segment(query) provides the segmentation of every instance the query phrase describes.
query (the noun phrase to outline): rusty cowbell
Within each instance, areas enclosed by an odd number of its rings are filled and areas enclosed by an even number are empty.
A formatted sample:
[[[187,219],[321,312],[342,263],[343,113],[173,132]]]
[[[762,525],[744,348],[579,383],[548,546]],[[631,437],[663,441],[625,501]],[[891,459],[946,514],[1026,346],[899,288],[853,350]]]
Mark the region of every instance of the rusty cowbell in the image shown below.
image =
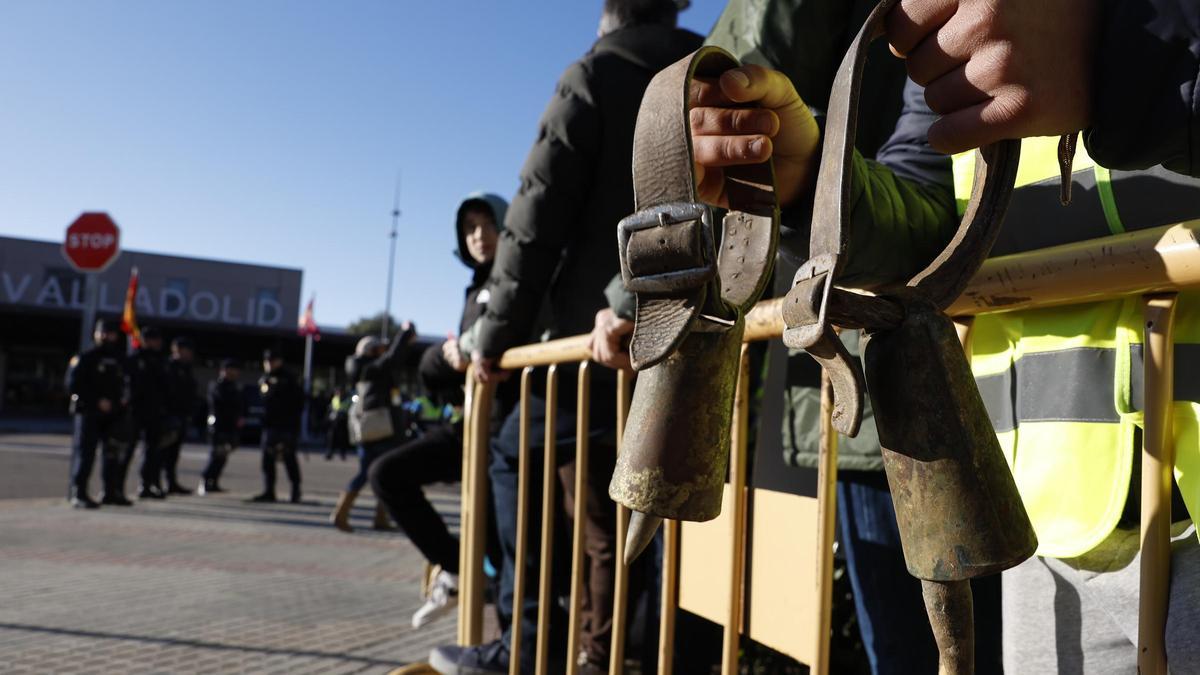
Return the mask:
[[[734,398],[745,315],[767,287],[778,244],[779,221],[771,162],[725,168],[723,175],[728,208],[717,233],[711,207],[698,201],[691,149],[688,106],[693,77],[711,80],[740,64],[732,55],[716,47],[704,47],[655,75],[643,97],[634,136],[633,169],[636,211],[618,225],[618,242],[624,286],[637,296],[636,322],[630,345],[631,364],[639,372],[622,446],[610,486],[609,496],[632,510],[625,558],[630,562],[649,543],[663,518],[698,521],[710,520],[720,513],[729,458]]]
[[[662,518],[705,522],[720,514],[729,457],[733,406],[744,321],[740,319],[733,329],[717,332],[691,332],[674,354],[639,375],[626,424],[622,447],[609,489],[610,497],[633,510],[625,558],[631,562],[650,542]]]

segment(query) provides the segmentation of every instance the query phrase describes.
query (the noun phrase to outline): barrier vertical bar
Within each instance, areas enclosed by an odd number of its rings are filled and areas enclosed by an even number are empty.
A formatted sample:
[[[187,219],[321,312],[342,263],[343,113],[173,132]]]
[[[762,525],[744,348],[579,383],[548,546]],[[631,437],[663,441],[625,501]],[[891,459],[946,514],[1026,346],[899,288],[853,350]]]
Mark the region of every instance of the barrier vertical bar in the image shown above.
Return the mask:
[[[617,503],[616,510],[616,533],[614,595],[612,618],[612,637],[610,649],[609,675],[622,675],[624,671],[624,656],[627,631],[628,595],[628,568],[624,562],[625,540],[628,531],[629,509]],[[617,454],[621,453],[625,427],[631,401],[631,373],[624,370],[617,370]]]
[[[731,529],[730,553],[729,606],[723,638],[722,675],[735,675],[738,671],[738,662],[743,614],[742,597],[746,539],[746,472],[748,449],[750,378],[750,364],[747,344],[742,344],[734,405],[731,446],[730,471],[731,503],[730,507]]]
[[[529,400],[533,367],[527,367],[522,370],[520,385],[520,397],[517,522],[515,549],[514,588],[514,604],[519,606],[525,596],[526,586],[526,577],[529,506],[530,440],[529,435],[530,417]],[[520,657],[522,645],[522,622],[516,619],[511,626],[510,661],[510,675],[519,675],[521,661]]]
[[[460,602],[469,603],[465,636],[467,645],[477,645],[483,641],[483,594],[486,583],[483,565],[486,545],[488,485],[487,472],[489,445],[488,423],[495,386],[495,382],[476,385],[470,411],[471,440],[470,455],[470,501],[463,504],[463,513],[469,513],[468,527],[461,531],[461,541],[469,552],[466,567],[460,567],[460,581],[465,578],[468,582],[468,592],[464,594],[460,588]]]
[[[838,439],[832,424],[833,390],[828,374],[822,371],[820,409],[820,446],[818,468],[818,551],[816,562],[816,578],[818,589],[818,608],[812,672],[818,675],[826,675],[829,671],[833,574],[833,551],[836,522],[837,449]]]
[[[585,588],[584,570],[586,531],[589,457],[590,401],[590,361],[579,363],[577,386],[576,438],[572,559],[567,649],[567,675],[576,675],[578,668],[579,642],[582,619],[582,601]]]
[[[462,456],[462,475],[460,487],[460,554],[459,569],[464,572],[469,569],[470,553],[470,538],[466,535],[471,526],[472,515],[467,508],[471,501],[472,492],[470,480],[472,474],[473,444],[472,439],[474,420],[470,416],[476,389],[473,368],[469,367],[466,374],[465,385],[464,410],[468,416],[464,421]],[[461,599],[458,609],[457,641],[462,646],[470,645],[467,635],[467,628],[470,623],[469,617],[472,611],[469,598],[473,597],[470,591],[471,575],[461,574],[459,591]]]
[[[672,675],[673,665],[676,612],[678,605],[678,592],[680,552],[679,542],[680,538],[680,524],[678,520],[664,519],[664,547],[662,569],[662,595],[658,657],[659,675]]]
[[[549,631],[553,604],[552,589],[552,574],[554,527],[554,517],[556,506],[556,418],[558,394],[558,366],[550,364],[547,373],[545,405],[544,468],[543,477],[542,534],[540,556],[540,570],[536,665],[535,672],[539,675],[547,675],[549,666]],[[514,607],[514,621],[520,620],[520,614]]]
[[[1173,432],[1173,411],[1174,321],[1177,297],[1175,293],[1143,295],[1144,339],[1144,426],[1142,458],[1141,539],[1138,639],[1138,671],[1143,675],[1166,675],[1168,668],[1164,642],[1169,590],[1171,520],[1171,492],[1175,455]]]

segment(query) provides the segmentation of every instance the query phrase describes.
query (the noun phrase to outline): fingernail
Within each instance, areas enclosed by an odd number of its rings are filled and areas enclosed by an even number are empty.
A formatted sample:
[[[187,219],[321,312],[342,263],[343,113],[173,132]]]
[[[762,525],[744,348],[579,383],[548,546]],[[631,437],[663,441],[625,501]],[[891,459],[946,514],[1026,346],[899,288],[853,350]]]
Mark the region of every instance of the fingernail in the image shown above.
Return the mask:
[[[746,88],[750,86],[750,81],[747,75],[743,72],[739,70],[729,70],[726,74],[741,87]]]
[[[749,149],[752,155],[757,156],[761,155],[763,151],[763,147],[764,141],[760,138],[761,139],[756,139],[750,142]]]

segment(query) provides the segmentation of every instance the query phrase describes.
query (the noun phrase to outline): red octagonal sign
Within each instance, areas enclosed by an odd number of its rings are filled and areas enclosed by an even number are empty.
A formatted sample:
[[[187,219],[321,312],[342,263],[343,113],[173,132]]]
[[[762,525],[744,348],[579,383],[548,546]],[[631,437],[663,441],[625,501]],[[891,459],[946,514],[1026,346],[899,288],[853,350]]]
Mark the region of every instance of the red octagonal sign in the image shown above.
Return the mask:
[[[67,229],[63,249],[64,257],[80,272],[100,272],[115,260],[119,252],[119,229],[106,212],[84,212]]]

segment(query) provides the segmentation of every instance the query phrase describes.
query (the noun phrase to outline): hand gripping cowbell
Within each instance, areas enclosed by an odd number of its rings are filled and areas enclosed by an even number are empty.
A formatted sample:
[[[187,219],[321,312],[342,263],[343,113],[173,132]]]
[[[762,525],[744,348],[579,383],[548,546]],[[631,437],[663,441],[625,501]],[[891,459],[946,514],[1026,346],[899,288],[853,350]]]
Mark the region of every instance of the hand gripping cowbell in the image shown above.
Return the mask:
[[[633,176],[637,211],[619,223],[618,242],[625,286],[637,295],[636,322],[630,346],[631,363],[639,372],[620,453],[609,489],[610,497],[632,509],[626,560],[633,560],[650,540],[662,518],[703,521],[719,516],[730,450],[730,436],[739,351],[744,330],[744,315],[761,295],[769,279],[778,243],[778,213],[771,162],[725,169],[725,189],[730,205],[718,240],[711,208],[697,201],[689,132],[688,101],[693,78],[714,78],[740,64],[720,48],[705,47],[657,74],[648,87],[640,108],[634,138]]]
[[[868,44],[882,32],[883,19],[896,0],[884,0],[874,9],[847,53],[834,82],[817,185],[810,239],[810,259],[801,267],[783,304],[784,342],[794,348],[804,348],[825,367],[834,389],[833,425],[840,433],[855,435],[860,421],[864,384],[871,397],[907,566],[922,582],[927,610],[940,653],[942,673],[973,673],[973,621],[969,579],[1008,569],[1033,555],[1037,540],[996,438],[952,322],[942,311],[957,298],[992,248],[1013,188],[1019,156],[1020,141],[1003,141],[980,150],[971,200],[952,241],[928,266],[906,282],[871,289],[871,294],[844,289],[836,285],[849,249],[851,170],[861,73]],[[864,373],[836,337],[833,326],[865,329]]]

